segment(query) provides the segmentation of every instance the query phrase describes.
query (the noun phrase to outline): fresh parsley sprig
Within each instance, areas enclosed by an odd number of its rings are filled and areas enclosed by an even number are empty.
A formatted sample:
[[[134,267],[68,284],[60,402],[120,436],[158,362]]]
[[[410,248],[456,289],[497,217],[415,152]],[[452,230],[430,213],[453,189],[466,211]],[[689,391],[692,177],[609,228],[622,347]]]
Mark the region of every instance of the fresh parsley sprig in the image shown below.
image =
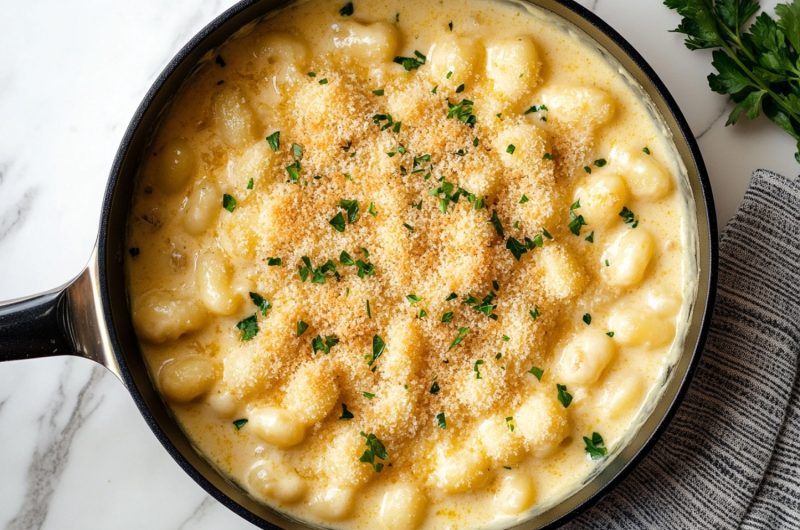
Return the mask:
[[[797,141],[796,159],[800,164],[800,0],[778,5],[775,10],[777,20],[762,12],[748,28],[748,23],[761,7],[757,0],[671,0],[664,0],[666,6],[677,11],[684,18],[674,31],[687,35],[685,43],[690,50],[714,49],[712,64],[718,72],[708,76],[709,87],[715,92],[729,96],[736,104],[725,125],[735,124],[743,113],[752,120],[761,113],[783,129]]]

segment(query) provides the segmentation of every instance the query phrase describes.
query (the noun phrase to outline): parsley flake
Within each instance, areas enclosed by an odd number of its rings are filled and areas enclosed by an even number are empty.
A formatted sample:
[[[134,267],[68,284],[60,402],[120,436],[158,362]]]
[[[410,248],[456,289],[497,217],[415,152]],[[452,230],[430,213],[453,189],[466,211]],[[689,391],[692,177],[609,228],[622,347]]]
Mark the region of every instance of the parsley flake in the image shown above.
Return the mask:
[[[312,347],[313,355],[320,351],[324,353],[324,354],[328,354],[333,347],[339,343],[339,338],[335,335],[328,335],[323,338],[321,335],[316,335],[312,340]]]
[[[569,211],[570,221],[568,225],[569,230],[575,235],[580,235],[581,227],[587,224],[582,215],[575,214],[575,210],[580,208],[580,200],[576,200],[570,207]]]
[[[434,380],[429,390],[430,394],[435,395],[439,394],[440,390],[440,387],[437,381]]]
[[[625,224],[630,224],[631,228],[635,228],[639,225],[639,220],[637,216],[631,210],[626,207],[622,207],[624,208],[618,214],[623,220]]]
[[[237,200],[231,195],[227,193],[223,195],[223,199],[222,204],[224,209],[232,213],[235,209],[237,205]]]
[[[266,137],[266,140],[273,151],[277,152],[280,147],[280,131],[278,130]]]
[[[384,467],[384,463],[380,462],[376,462],[376,459],[387,461],[389,457],[384,445],[376,435],[372,433],[367,434],[362,431],[360,436],[364,437],[367,448],[358,460],[364,463],[369,463],[373,468],[375,472],[381,472]]]
[[[414,53],[414,57],[408,57],[396,56],[393,60],[394,63],[399,64],[407,71],[410,71],[418,68],[426,63],[426,56],[415,49]]]
[[[445,412],[441,412],[436,415],[436,417],[438,426],[442,429],[446,429],[447,426],[446,421]]]
[[[591,437],[583,437],[586,453],[590,456],[592,460],[596,460],[601,459],[607,455],[608,451],[604,443],[602,436],[598,432],[593,432]]]
[[[270,302],[264,298],[260,294],[253,292],[249,292],[250,298],[254,304],[258,307],[264,317],[268,312],[272,307]]]
[[[296,324],[296,336],[298,337],[304,334],[307,329],[308,329],[309,325],[310,324],[308,324],[302,320],[298,320]]]
[[[349,16],[353,15],[354,11],[354,7],[352,2],[349,2],[343,6],[339,11],[340,16]]]
[[[282,258],[276,257],[268,257],[267,260],[267,265],[270,266],[282,266]]]
[[[386,345],[384,341],[378,334],[373,336],[371,357],[368,358],[368,365],[372,366],[383,353]]]
[[[474,371],[476,375],[476,379],[482,379],[482,377],[480,371],[480,366],[484,364],[484,361],[481,359],[477,359],[479,360],[476,360],[473,366],[473,371]]]
[[[342,420],[349,420],[354,418],[354,416],[351,411],[348,410],[346,404],[342,402],[342,413],[340,417],[337,419]]]
[[[557,395],[558,399],[565,408],[569,407],[572,401],[573,397],[567,390],[567,388],[565,385],[557,384]]]
[[[243,343],[251,340],[258,334],[259,330],[257,319],[257,315],[253,314],[237,323],[235,327],[241,331],[240,339]]]
[[[582,318],[583,322],[587,325],[590,325],[592,321],[592,317],[591,314],[587,313],[585,314],[584,314]]]
[[[454,348],[460,344],[466,336],[471,329],[467,327],[461,327],[458,329],[458,333],[456,337],[449,346],[448,351],[452,350]]]
[[[532,366],[530,370],[527,372],[533,375],[537,378],[537,380],[541,381],[544,372],[541,368],[534,366]]]
[[[241,419],[237,419],[232,422],[234,426],[236,431],[240,430],[248,423],[248,419],[244,418],[239,418]]]

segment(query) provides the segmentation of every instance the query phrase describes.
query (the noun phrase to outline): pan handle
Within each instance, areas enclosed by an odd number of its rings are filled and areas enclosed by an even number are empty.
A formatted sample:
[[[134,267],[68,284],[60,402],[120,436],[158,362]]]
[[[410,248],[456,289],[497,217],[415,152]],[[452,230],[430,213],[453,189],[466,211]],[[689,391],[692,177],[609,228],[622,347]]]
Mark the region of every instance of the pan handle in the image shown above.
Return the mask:
[[[66,296],[68,285],[48,292],[0,304],[0,361],[25,359],[77,353],[68,333],[68,323],[66,309]]]
[[[111,342],[101,301],[97,248],[96,246],[88,265],[80,275],[60,288],[30,297],[0,303],[0,361],[18,360],[63,355],[75,355],[90,359],[104,366],[122,380],[120,368]]]

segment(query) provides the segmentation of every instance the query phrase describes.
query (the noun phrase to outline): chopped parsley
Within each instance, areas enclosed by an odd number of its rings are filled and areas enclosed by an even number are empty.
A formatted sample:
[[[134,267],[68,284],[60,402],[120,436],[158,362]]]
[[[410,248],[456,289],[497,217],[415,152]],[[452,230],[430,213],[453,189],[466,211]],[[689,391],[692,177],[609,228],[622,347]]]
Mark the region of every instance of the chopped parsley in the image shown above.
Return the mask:
[[[367,315],[370,320],[372,318],[372,314],[371,310],[370,301],[368,298],[365,302],[366,310]]]
[[[471,329],[467,327],[459,327],[457,335],[450,345],[447,351],[451,350],[460,344],[466,336]]]
[[[338,204],[340,208],[344,209],[347,214],[347,220],[349,224],[353,223],[358,220],[359,214],[359,205],[357,200],[345,199],[341,199]]]
[[[519,200],[519,204],[524,204],[530,201],[529,200],[529,199],[524,193]]]
[[[529,311],[530,316],[534,321],[538,319],[541,315],[538,306],[535,306],[534,309]]]
[[[451,292],[446,298],[445,301],[450,301],[454,300],[458,298],[458,296],[455,292]]]
[[[385,92],[383,88],[379,89],[377,89],[372,91],[372,94],[376,96],[384,96]]]
[[[237,202],[235,198],[229,194],[223,194],[223,199],[222,204],[224,209],[232,213],[235,209],[237,205]]]
[[[377,211],[374,202],[370,202],[370,204],[367,211],[368,211],[368,214],[374,217],[377,216]]]
[[[294,156],[296,160],[298,160],[302,159],[303,153],[303,149],[301,145],[296,143],[293,143],[291,147],[292,149],[293,156]]]
[[[312,78],[316,77],[316,72],[310,71],[308,73],[307,71],[307,76],[311,77]]]
[[[494,227],[498,235],[501,239],[505,238],[504,228],[497,214],[496,210],[493,210],[491,216],[490,221]]]
[[[624,208],[618,214],[623,220],[625,224],[630,224],[631,228],[635,228],[639,225],[639,220],[637,216],[631,210],[626,207],[622,207]]]
[[[349,16],[353,15],[354,11],[354,7],[352,2],[349,2],[343,6],[339,11],[340,16]]]
[[[372,120],[374,124],[378,126],[380,131],[384,131],[385,130],[396,126],[396,123],[391,115],[392,114],[384,114],[380,113],[372,116]]]
[[[365,391],[362,391],[362,395],[369,400],[371,400],[376,396],[374,395],[376,394]]]
[[[569,230],[575,235],[580,235],[581,227],[587,224],[582,215],[575,214],[575,210],[580,208],[580,200],[576,200],[570,207],[569,211],[570,221],[568,225]]]
[[[427,315],[427,313],[425,309],[420,309],[417,316],[418,319],[422,319],[426,317]]]
[[[546,160],[550,161],[554,160],[554,155],[548,152],[545,152],[543,156],[543,160]]]
[[[413,293],[411,294],[406,295],[406,300],[413,305],[420,301],[422,298]]]
[[[425,55],[415,49],[414,53],[414,57],[408,57],[396,56],[393,60],[394,63],[399,64],[407,71],[410,71],[416,69],[425,64],[427,59]]]
[[[594,161],[594,165],[599,168],[604,167],[607,163],[608,162],[604,159],[602,158]]]
[[[470,306],[476,311],[483,314],[493,320],[497,320],[497,316],[494,312],[497,306],[497,303],[492,303],[496,297],[495,291],[491,291],[480,300],[471,294],[469,294],[464,298],[463,303]]]
[[[457,103],[450,103],[449,99],[447,100],[448,106],[447,118],[454,118],[470,127],[473,127],[477,121],[477,117],[473,114],[473,108],[474,102],[467,99],[463,99]]]
[[[308,256],[301,257],[302,265],[298,267],[298,272],[302,282],[306,282],[310,275],[312,283],[321,284],[325,284],[327,278],[332,276],[339,280],[340,276],[337,270],[335,264],[332,260],[328,260],[322,265],[320,267],[314,268]]]
[[[444,412],[440,412],[440,413],[436,415],[437,423],[439,427],[439,428],[444,429],[447,427],[445,414]]]
[[[364,437],[367,448],[359,459],[361,462],[370,464],[376,472],[380,472],[384,467],[384,463],[380,462],[376,462],[376,459],[387,461],[389,457],[384,445],[376,435],[372,433],[367,434],[362,431],[360,434]]]
[[[430,388],[429,392],[433,395],[437,395],[440,391],[440,387],[437,381],[434,380]]]
[[[557,395],[558,399],[565,408],[569,407],[572,401],[573,397],[567,390],[567,388],[565,385],[557,384]]]
[[[594,241],[594,231],[593,231],[588,235],[586,236],[585,240],[590,243],[593,243]]]
[[[607,336],[613,338],[615,334],[615,332],[613,331],[610,331],[606,332],[606,334]]]
[[[377,334],[373,336],[372,345],[372,349],[371,356],[368,356],[368,365],[371,366],[375,363],[385,350],[386,345],[384,340]]]
[[[517,239],[513,237],[509,237],[506,243],[506,247],[512,254],[518,262],[524,254],[528,251],[528,247]]]
[[[282,258],[278,257],[268,257],[267,260],[267,265],[270,266],[282,266]]]
[[[278,130],[266,137],[266,140],[273,151],[278,151],[280,147],[280,131]],[[311,73],[308,74],[311,75]]]
[[[591,314],[587,313],[585,314],[584,314],[582,318],[583,322],[587,325],[590,325],[592,321],[592,317]]]
[[[249,296],[252,301],[259,309],[263,316],[266,316],[268,312],[272,307],[270,302],[264,298],[260,294],[253,292],[249,292]]]
[[[319,81],[320,86],[321,85],[325,85],[329,82],[327,78],[324,78]]]
[[[237,431],[241,430],[248,422],[248,419],[244,418],[239,418],[241,419],[237,419],[232,422],[234,426]]]
[[[414,227],[411,225],[407,223],[403,223],[403,226],[408,230],[412,232],[414,231]]]
[[[514,432],[515,426],[515,424],[513,416],[510,416],[505,418],[505,419],[507,426],[511,432]]]
[[[534,105],[528,108],[524,113],[526,115],[532,113],[543,111],[547,111],[548,109],[546,105],[542,104],[543,105]]]
[[[516,148],[514,144],[509,144],[506,149],[506,151],[508,154],[512,154],[515,152]]]
[[[354,418],[354,416],[351,411],[348,410],[346,404],[342,402],[342,413],[340,417],[339,416],[339,420],[349,420]]]
[[[537,380],[541,381],[544,372],[541,368],[534,366],[532,366],[530,370],[527,372],[533,375],[537,378]]]
[[[312,340],[312,347],[313,355],[320,351],[327,355],[333,347],[339,343],[339,338],[335,335],[330,335],[323,337],[317,334]]]
[[[649,148],[650,147],[645,146],[642,150],[642,152],[648,155],[652,154]]]
[[[308,324],[302,320],[298,320],[296,324],[296,336],[301,336],[308,329],[309,325],[310,324]]]
[[[466,86],[462,83],[456,88],[455,93],[460,93],[464,91],[465,87]]]
[[[291,182],[296,183],[300,180],[299,179],[301,169],[301,165],[299,161],[295,160],[292,164],[286,166],[286,170],[288,175]]]
[[[602,436],[598,432],[593,432],[591,437],[583,437],[586,453],[590,456],[592,460],[596,460],[601,459],[607,455],[608,451],[604,443]]]
[[[330,219],[329,224],[331,224],[336,231],[340,232],[344,232],[346,224],[344,216],[342,212],[338,212],[334,217]]]
[[[259,332],[259,328],[257,320],[257,314],[253,314],[237,323],[235,327],[241,331],[240,340],[244,342],[252,340]]]
[[[252,178],[250,178],[246,186],[246,189],[251,190],[254,188],[254,179]]]
[[[482,379],[482,377],[480,371],[480,366],[484,364],[484,361],[481,359],[477,359],[479,360],[476,360],[473,366],[473,370],[475,374],[476,379]]]
[[[453,312],[447,312],[442,315],[441,320],[442,323],[451,323],[453,319]]]
[[[592,172],[591,167],[587,165],[588,166],[584,166],[584,170],[587,174],[591,174]]]

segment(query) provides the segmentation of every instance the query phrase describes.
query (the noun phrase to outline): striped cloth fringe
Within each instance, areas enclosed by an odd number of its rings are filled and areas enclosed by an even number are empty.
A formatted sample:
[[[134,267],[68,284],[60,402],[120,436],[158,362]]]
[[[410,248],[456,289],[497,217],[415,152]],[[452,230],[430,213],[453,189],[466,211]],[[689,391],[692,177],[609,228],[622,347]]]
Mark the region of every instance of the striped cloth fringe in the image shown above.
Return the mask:
[[[720,242],[720,262],[718,296],[706,348],[686,396],[671,424],[652,450],[631,474],[592,508],[565,527],[571,529],[748,529],[800,529],[800,380],[797,376],[800,351],[800,181],[762,170],[756,171],[738,213],[724,230]]]

